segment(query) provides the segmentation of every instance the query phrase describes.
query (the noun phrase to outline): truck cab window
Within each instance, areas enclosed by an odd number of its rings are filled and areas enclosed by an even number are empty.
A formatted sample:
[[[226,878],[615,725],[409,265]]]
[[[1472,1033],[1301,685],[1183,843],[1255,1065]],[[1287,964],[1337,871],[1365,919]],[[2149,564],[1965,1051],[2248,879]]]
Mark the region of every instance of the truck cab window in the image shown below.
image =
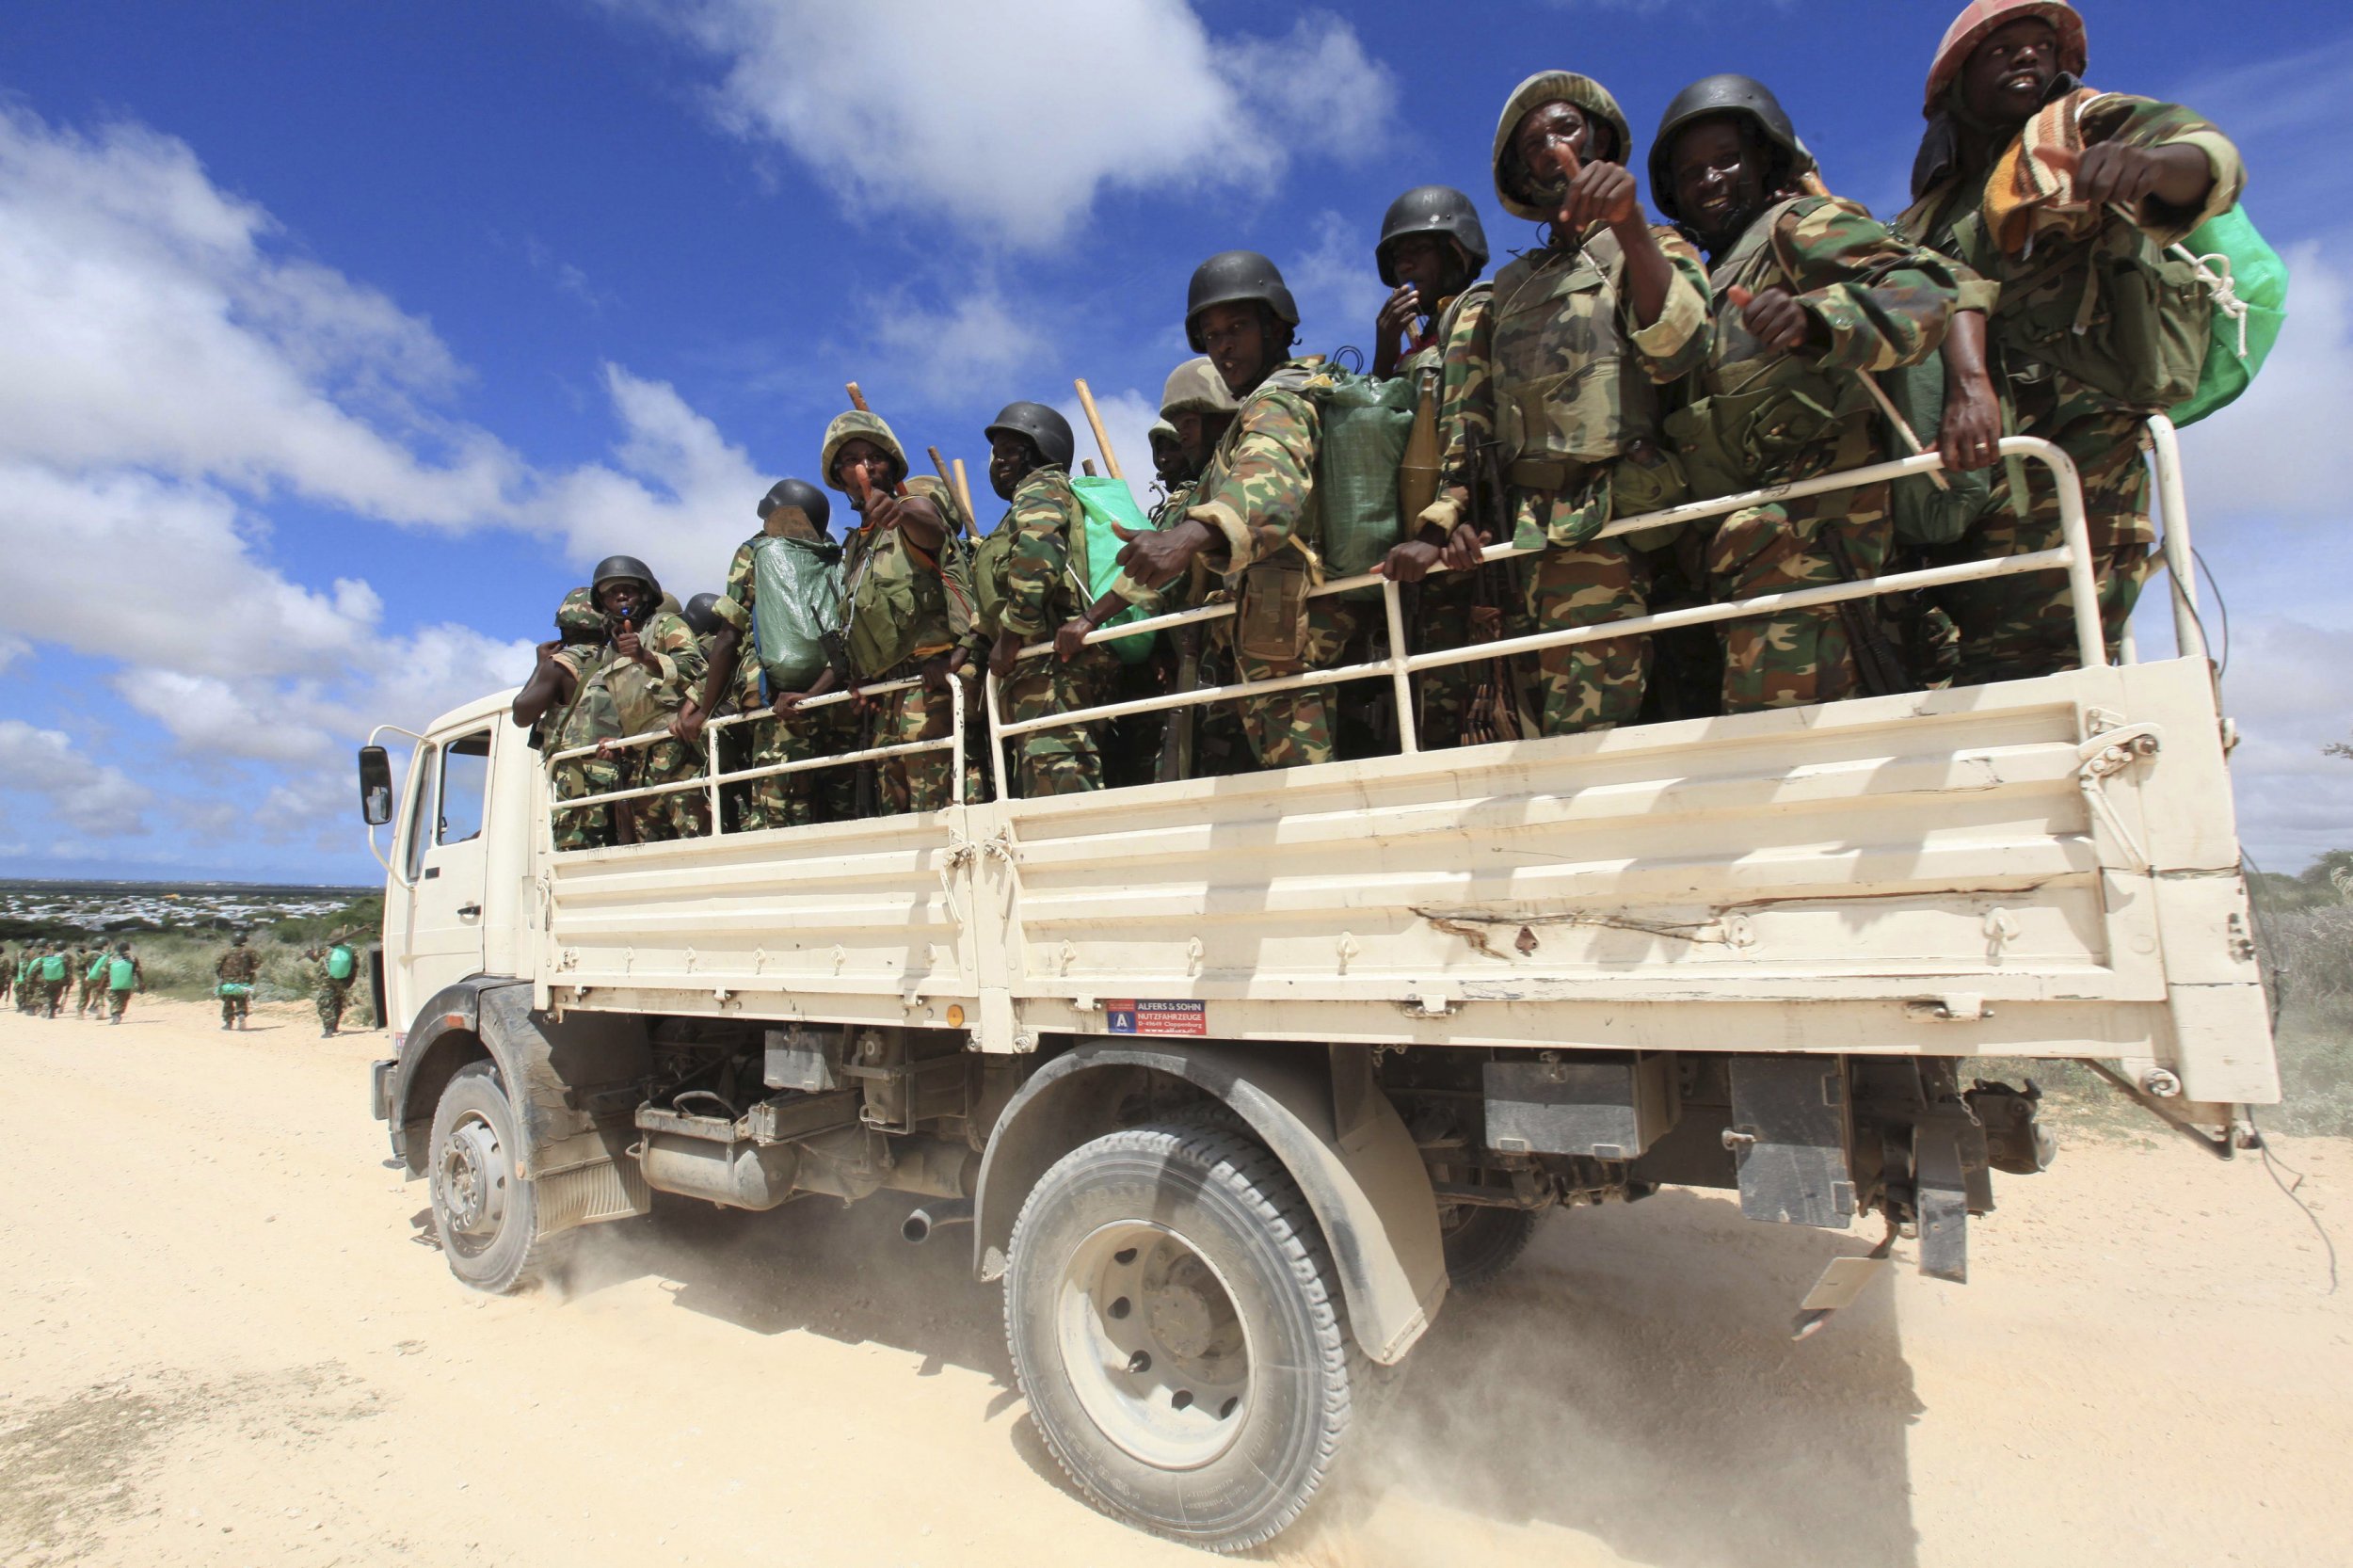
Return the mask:
[[[451,742],[443,749],[437,841],[445,845],[478,838],[483,824],[488,773],[490,733],[486,730]]]
[[[420,746],[413,767],[415,791],[406,832],[404,877],[412,885],[421,876],[425,850],[433,840],[429,826],[437,821],[437,800],[440,779],[437,747],[428,744]]]

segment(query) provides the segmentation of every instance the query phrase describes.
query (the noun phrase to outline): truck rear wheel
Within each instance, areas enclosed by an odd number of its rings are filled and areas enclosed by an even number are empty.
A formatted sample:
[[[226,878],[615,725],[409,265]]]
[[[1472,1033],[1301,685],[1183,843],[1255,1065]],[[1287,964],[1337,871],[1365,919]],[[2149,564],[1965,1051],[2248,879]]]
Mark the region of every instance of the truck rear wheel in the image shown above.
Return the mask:
[[[1292,1522],[1315,1495],[1338,1456],[1353,1413],[1351,1394],[1361,1374],[1327,1249],[1304,1197],[1278,1160],[1252,1139],[1224,1128],[1169,1125],[1126,1129],[1082,1145],[1050,1169],[1028,1196],[1011,1240],[1006,1278],[1007,1337],[1018,1380],[1045,1441],[1072,1480],[1102,1511],[1170,1538],[1225,1552],[1258,1544]]]
[[[1463,1204],[1441,1208],[1442,1245],[1451,1286],[1461,1288],[1474,1288],[1489,1283],[1506,1272],[1522,1255],[1533,1238],[1540,1215],[1537,1211]]]
[[[545,1272],[551,1239],[539,1234],[536,1184],[515,1174],[520,1140],[512,1108],[491,1063],[470,1063],[452,1077],[440,1100],[432,1125],[429,1171],[433,1218],[442,1252],[454,1275],[472,1288],[505,1294],[536,1281]]]

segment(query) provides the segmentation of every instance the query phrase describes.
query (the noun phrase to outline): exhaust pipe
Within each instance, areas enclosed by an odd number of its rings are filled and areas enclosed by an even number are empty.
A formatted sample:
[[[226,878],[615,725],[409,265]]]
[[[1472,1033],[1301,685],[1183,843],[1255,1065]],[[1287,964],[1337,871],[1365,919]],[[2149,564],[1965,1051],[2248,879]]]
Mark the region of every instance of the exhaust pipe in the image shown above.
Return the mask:
[[[914,1209],[903,1224],[902,1236],[909,1244],[922,1244],[938,1229],[970,1224],[974,1218],[973,1202],[968,1198],[955,1198],[934,1202]]]

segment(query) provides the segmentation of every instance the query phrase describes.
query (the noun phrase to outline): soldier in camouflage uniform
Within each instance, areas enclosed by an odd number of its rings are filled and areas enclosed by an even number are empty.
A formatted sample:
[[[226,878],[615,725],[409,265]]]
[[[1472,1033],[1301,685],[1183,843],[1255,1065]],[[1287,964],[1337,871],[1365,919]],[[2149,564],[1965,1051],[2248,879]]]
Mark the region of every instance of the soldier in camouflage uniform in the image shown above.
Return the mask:
[[[1466,194],[1433,184],[1407,191],[1393,202],[1385,217],[1374,257],[1380,277],[1394,289],[1377,316],[1373,376],[1417,379],[1433,373],[1439,408],[1459,400],[1475,330],[1491,317],[1492,290],[1478,279],[1490,254],[1475,207]],[[1502,632],[1502,606],[1513,581],[1510,565],[1479,566],[1477,530],[1447,523],[1414,520],[1410,536],[1392,549],[1380,569],[1400,583],[1419,584],[1408,603],[1415,652],[1493,640]],[[1472,695],[1491,672],[1484,662],[1438,666],[1416,676],[1417,732],[1425,750],[1462,744]]]
[[[757,644],[760,552],[783,549],[802,552],[836,585],[841,551],[829,533],[830,503],[820,488],[803,480],[788,478],[773,486],[757,506],[762,532],[738,548],[728,566],[725,595],[712,605],[721,624],[710,647],[710,668],[699,697],[689,702],[672,726],[673,733],[690,744],[699,740],[705,719],[732,693],[744,712],[761,713],[751,724],[749,766],[763,767],[846,753],[857,748],[857,717],[846,701],[800,710],[797,699],[809,696],[818,672],[794,670],[795,690],[764,681],[760,648],[744,657],[746,638]],[[759,777],[748,785],[741,820],[744,830],[800,825],[821,821],[847,820],[855,814],[854,776],[846,769],[823,769]],[[839,631],[839,606],[831,606],[826,618]]]
[[[968,680],[973,673],[967,643],[975,611],[970,558],[961,536],[963,515],[948,484],[929,476],[909,477],[905,453],[888,424],[872,413],[853,410],[835,417],[826,430],[820,463],[827,484],[849,496],[861,520],[845,544],[843,558],[845,672],[856,686],[911,678],[918,684],[861,701],[867,745],[883,747],[947,738],[954,721],[950,674]],[[879,805],[884,815],[936,811],[953,803],[952,752],[944,748],[883,759],[878,765]],[[778,697],[777,712],[789,716],[806,700],[840,689],[842,670],[830,666],[807,692]]]
[[[2236,148],[2212,124],[2183,106],[2081,88],[2088,49],[2082,18],[2060,0],[1974,0],[1949,27],[1929,72],[1923,110],[1930,123],[1913,173],[1913,204],[1896,222],[1905,234],[1955,257],[2001,288],[1988,326],[1989,354],[2012,431],[2051,440],[2074,460],[2081,477],[2105,637],[2111,659],[2141,586],[2153,536],[2139,444],[2143,417],[2178,400],[2134,386],[2141,367],[2090,355],[2115,320],[2095,280],[2129,260],[2153,269],[2161,251],[2238,201],[2246,173]],[[2076,666],[2076,643],[2065,575],[2052,571],[1959,585],[1940,595],[1961,627],[1963,684],[2039,675]],[[2041,465],[2007,461],[1991,508],[1952,553],[1962,560],[2034,552],[2061,543],[2056,490]],[[2016,196],[2030,131],[2056,154],[2037,170],[2054,196],[2023,203]]]
[[[1086,612],[1094,596],[1090,593],[1084,514],[1067,473],[1076,445],[1069,423],[1051,408],[1032,402],[1010,403],[988,426],[991,487],[1011,507],[982,552],[981,616],[972,635],[1000,683],[1008,718],[1016,723],[1108,703],[1115,698],[1120,664],[1111,648],[1081,643],[1067,658],[1060,651],[1018,661],[1018,650]],[[1096,726],[1030,731],[1012,741],[1017,760],[1017,792],[1023,799],[1082,792],[1103,787]]]
[[[1650,166],[1654,204],[1697,237],[1710,254],[1715,319],[1709,356],[1668,424],[1693,494],[1713,498],[1884,461],[1890,455],[1881,413],[1862,377],[1922,361],[1942,344],[1972,274],[1897,235],[1854,203],[1803,191],[1814,166],[1775,96],[1749,77],[1719,74],[1690,85],[1671,104],[1652,146]],[[1891,548],[1890,485],[1886,482],[1739,509],[1721,520],[1706,549],[1710,593],[1721,601],[1877,576]],[[1725,623],[1722,705],[1727,713],[1813,703],[1900,686],[1876,603],[1867,600]],[[1991,408],[1991,392],[1979,376],[1977,408]]]
[[[216,990],[221,1008],[222,1029],[245,1028],[248,1017],[251,988],[258,977],[261,965],[260,955],[248,945],[248,937],[242,933],[233,937],[231,949],[219,956],[216,963]],[[233,993],[224,988],[230,985],[243,986],[244,990]]]
[[[556,752],[595,745],[599,753],[557,762],[552,777],[554,846],[558,851],[696,836],[703,832],[701,798],[695,791],[679,791],[620,803],[614,808],[563,809],[562,800],[693,778],[700,771],[701,756],[672,737],[643,746],[614,750],[608,743],[664,728],[704,675],[702,649],[681,616],[658,607],[664,600],[656,579],[633,557],[615,556],[600,564],[592,588],[609,639],[581,664],[590,666],[573,684],[554,741]],[[535,722],[539,714],[525,709],[539,680],[536,677],[517,701],[517,722]],[[565,655],[553,663],[571,668]]]
[[[1644,615],[1650,576],[1641,550],[1657,541],[1594,537],[1616,516],[1646,513],[1682,499],[1680,474],[1657,441],[1657,387],[1673,382],[1702,363],[1709,342],[1706,278],[1695,249],[1674,232],[1646,223],[1626,168],[1631,134],[1614,99],[1593,80],[1551,71],[1531,76],[1513,91],[1499,118],[1491,153],[1497,191],[1507,212],[1550,226],[1545,248],[1514,260],[1497,275],[1489,308],[1466,307],[1444,353],[1447,401],[1441,410],[1446,490],[1417,522],[1427,536],[1445,536],[1453,561],[1469,559],[1497,528],[1496,496],[1513,544],[1544,550],[1526,576],[1525,610],[1538,632],[1590,626]],[[1540,655],[1543,734],[1563,735],[1632,722],[1640,712],[1650,660],[1648,639],[1612,638],[1553,648]],[[1471,515],[1475,481],[1488,515]]]
[[[1212,454],[1181,520],[1129,542],[1120,558],[1128,579],[1146,587],[1162,587],[1187,573],[1197,558],[1214,566],[1240,605],[1233,640],[1236,671],[1248,682],[1336,666],[1358,627],[1360,608],[1330,596],[1307,598],[1305,590],[1321,580],[1320,534],[1312,489],[1321,415],[1305,392],[1317,364],[1289,358],[1298,324],[1298,311],[1274,264],[1255,252],[1228,250],[1196,268],[1189,291],[1186,323],[1191,346],[1207,353],[1240,408]],[[1337,695],[1330,687],[1310,687],[1242,700],[1242,720],[1251,751],[1261,768],[1310,765],[1334,760]]]
[[[120,1025],[133,995],[144,989],[143,965],[132,952],[131,944],[126,941],[119,944],[112,958],[106,960],[104,949],[99,950],[106,964],[108,1022],[112,1025]]]
[[[330,1037],[338,1033],[350,991],[359,974],[358,954],[349,948],[349,928],[339,927],[329,933],[322,946],[305,951],[304,957],[313,964],[312,995],[314,1009],[322,1027],[322,1037]],[[345,955],[343,967],[348,971],[340,979],[333,974],[334,954],[340,949]]]
[[[1147,432],[1154,472],[1164,496],[1174,494],[1176,488],[1188,481],[1186,458],[1181,440],[1173,423],[1163,416],[1155,420]]]
[[[78,1018],[96,1010],[104,1002],[104,988],[98,984],[99,976],[92,973],[93,951],[78,945],[73,951],[72,974],[74,981],[74,1016]],[[102,947],[96,950],[96,956],[103,957],[105,950]]]

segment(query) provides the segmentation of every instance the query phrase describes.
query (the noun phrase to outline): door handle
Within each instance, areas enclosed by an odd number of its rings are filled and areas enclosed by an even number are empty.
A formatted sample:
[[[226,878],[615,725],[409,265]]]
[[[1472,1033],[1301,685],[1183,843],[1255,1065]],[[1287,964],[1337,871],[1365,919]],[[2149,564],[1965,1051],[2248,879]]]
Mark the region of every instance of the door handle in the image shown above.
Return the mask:
[[[475,903],[459,905],[456,913],[461,918],[477,919],[481,916],[482,909],[480,904]]]

